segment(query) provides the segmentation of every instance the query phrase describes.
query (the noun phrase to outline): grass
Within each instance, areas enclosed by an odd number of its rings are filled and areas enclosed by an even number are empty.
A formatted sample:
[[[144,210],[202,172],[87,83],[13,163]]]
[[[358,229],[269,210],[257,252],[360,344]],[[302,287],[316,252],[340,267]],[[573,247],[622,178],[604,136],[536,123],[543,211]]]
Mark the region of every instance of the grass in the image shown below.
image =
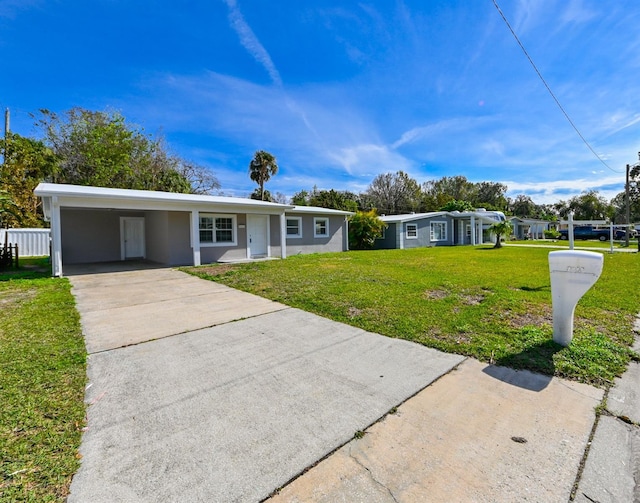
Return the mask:
[[[283,260],[231,265],[215,265],[184,269],[197,275],[341,322],[392,337],[406,339],[444,351],[471,356],[483,361],[565,377],[601,386],[607,386],[624,371],[630,359],[636,357],[629,348],[634,338],[633,321],[640,308],[637,290],[639,257],[635,254],[606,254],[603,274],[594,287],[582,298],[577,307],[573,342],[567,349],[552,342],[552,312],[547,248],[504,247],[496,251],[487,246],[474,247],[442,247],[407,250],[388,250],[293,256]]]
[[[71,478],[79,466],[78,448],[84,423],[85,349],[77,312],[68,280],[50,278],[50,269],[45,259],[21,259],[21,269],[0,274],[0,414],[0,502],[36,502],[65,501]]]

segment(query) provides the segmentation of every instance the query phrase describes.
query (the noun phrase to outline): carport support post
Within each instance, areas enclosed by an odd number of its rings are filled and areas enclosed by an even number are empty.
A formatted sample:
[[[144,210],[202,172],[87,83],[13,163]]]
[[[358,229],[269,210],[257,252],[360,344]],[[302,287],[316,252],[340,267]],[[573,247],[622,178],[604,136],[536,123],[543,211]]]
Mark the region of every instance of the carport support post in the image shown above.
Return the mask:
[[[470,220],[471,234],[471,245],[474,246],[476,245],[476,234],[477,232],[475,220],[474,216],[472,215]]]
[[[199,211],[195,210],[191,212],[191,240],[193,252],[193,266],[200,266],[201,264],[200,248],[199,229]]]
[[[62,277],[62,272],[61,240],[61,226],[60,205],[57,197],[52,195],[51,208],[51,220],[52,248],[51,253],[52,275],[55,277]]]
[[[281,258],[284,259],[287,257],[286,242],[286,215],[283,211],[280,216],[280,236]]]

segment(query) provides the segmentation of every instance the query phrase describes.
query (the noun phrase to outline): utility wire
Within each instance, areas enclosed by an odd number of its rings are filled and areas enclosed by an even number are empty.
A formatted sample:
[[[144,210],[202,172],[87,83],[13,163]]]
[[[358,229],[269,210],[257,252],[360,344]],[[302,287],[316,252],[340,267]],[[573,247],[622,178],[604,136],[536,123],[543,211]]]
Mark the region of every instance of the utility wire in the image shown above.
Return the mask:
[[[595,157],[607,168],[613,172],[618,173],[623,173],[623,171],[616,170],[610,167],[596,152],[582,134],[563,107],[540,72],[529,54],[512,27],[498,4],[496,0],[492,0],[494,5],[498,11],[505,23],[532,66],[540,79],[557,105],[573,128],[578,135]]]

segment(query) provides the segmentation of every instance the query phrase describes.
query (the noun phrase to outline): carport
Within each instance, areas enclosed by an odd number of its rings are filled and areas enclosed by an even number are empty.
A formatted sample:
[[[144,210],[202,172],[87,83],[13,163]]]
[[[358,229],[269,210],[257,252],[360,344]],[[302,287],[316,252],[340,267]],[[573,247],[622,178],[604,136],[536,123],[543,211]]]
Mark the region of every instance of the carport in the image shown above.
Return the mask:
[[[286,225],[285,210],[295,208],[289,205],[230,197],[173,193],[150,191],[40,183],[34,193],[42,199],[45,218],[50,222],[52,239],[51,254],[53,276],[63,276],[63,264],[94,263],[141,259],[164,265],[195,265],[222,260],[241,260],[256,257],[286,257]]]

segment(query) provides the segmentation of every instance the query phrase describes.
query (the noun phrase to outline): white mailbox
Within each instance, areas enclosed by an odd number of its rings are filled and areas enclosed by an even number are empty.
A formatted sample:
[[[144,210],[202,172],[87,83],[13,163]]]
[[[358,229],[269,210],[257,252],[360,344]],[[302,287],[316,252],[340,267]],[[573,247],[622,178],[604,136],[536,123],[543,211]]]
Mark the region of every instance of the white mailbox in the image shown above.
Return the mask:
[[[556,343],[565,346],[569,345],[573,336],[573,326],[574,312],[578,301],[599,278],[603,268],[603,255],[595,252],[569,250],[549,252],[549,259],[553,312],[553,338]]]

